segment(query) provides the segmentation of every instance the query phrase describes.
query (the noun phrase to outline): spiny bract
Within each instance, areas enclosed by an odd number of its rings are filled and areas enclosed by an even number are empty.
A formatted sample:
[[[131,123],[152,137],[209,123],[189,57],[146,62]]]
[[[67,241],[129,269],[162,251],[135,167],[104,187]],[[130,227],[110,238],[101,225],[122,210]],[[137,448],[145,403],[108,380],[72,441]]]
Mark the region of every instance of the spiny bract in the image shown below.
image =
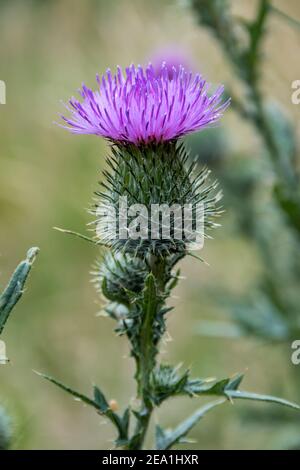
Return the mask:
[[[203,208],[203,226],[198,230],[207,237],[207,231],[217,225],[214,219],[221,213],[218,203],[221,197],[221,192],[217,190],[217,182],[208,183],[209,170],[205,169],[196,174],[197,162],[189,163],[189,156],[183,146],[171,142],[166,144],[148,146],[142,149],[129,145],[112,147],[112,157],[106,159],[111,171],[104,171],[105,181],[100,183],[103,187],[103,191],[96,192],[97,198],[94,212],[96,216],[96,232],[99,239],[115,251],[122,251],[134,255],[145,256],[150,253],[159,256],[166,256],[176,253],[185,253],[190,242],[190,232],[185,231],[183,223],[180,236],[177,229],[179,216],[182,220],[184,207],[190,204],[194,209],[200,204]],[[136,220],[136,213],[131,214],[129,209],[126,215],[127,232],[121,226],[121,222],[125,220],[120,203],[120,196],[126,197],[127,208],[134,207],[137,203],[143,213],[139,215],[145,223],[146,229],[135,237],[128,235],[129,228]],[[156,219],[158,238],[153,239],[153,209],[155,205],[170,208],[170,216],[168,227],[168,236],[163,236],[166,232],[166,225],[161,217]],[[176,215],[171,210],[176,205],[180,207],[181,213]]]

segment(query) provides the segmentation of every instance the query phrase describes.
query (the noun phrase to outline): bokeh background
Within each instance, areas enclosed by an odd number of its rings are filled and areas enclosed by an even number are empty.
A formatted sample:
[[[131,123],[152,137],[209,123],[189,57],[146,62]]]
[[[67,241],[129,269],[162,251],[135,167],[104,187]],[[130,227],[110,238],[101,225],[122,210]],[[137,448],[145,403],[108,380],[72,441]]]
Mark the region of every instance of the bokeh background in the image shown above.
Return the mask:
[[[98,316],[102,304],[92,285],[90,272],[98,252],[92,245],[52,230],[56,226],[84,232],[90,219],[87,209],[100,178],[108,148],[102,139],[86,136],[72,136],[53,124],[62,108],[60,100],[66,101],[84,81],[93,88],[96,73],[134,62],[144,64],[163,48],[175,48],[185,52],[194,69],[200,71],[214,84],[222,82],[234,89],[238,84],[217,43],[207,31],[198,25],[194,14],[185,1],[139,0],[0,0],[0,79],[7,83],[7,104],[0,106],[0,285],[5,285],[11,272],[30,246],[39,246],[41,251],[22,300],[12,315],[3,337],[7,345],[10,364],[0,369],[0,400],[12,417],[15,434],[13,449],[104,449],[112,446],[113,429],[96,414],[37,376],[33,369],[47,373],[89,394],[92,383],[96,383],[123,407],[134,394],[133,364],[128,355],[126,339],[115,337],[111,320]],[[294,378],[300,371],[290,360],[290,344],[275,344],[249,339],[204,337],[199,333],[201,320],[227,321],[230,315],[218,295],[239,296],[252,290],[264,267],[255,245],[236,228],[236,216],[225,188],[223,226],[205,246],[202,255],[210,266],[189,257],[181,266],[185,277],[171,302],[177,307],[168,318],[169,335],[163,347],[163,359],[190,366],[196,376],[226,377],[237,372],[246,372],[245,385],[246,390],[276,394],[299,401],[300,396]],[[290,424],[283,426],[275,421],[271,426],[259,415],[265,407],[273,409],[271,405],[240,402],[216,410],[205,418],[190,434],[197,441],[188,447],[198,449],[280,448],[300,427],[289,410]],[[291,104],[291,82],[300,78],[298,54],[300,43],[299,30],[274,15],[269,18],[264,50],[262,86],[266,96],[276,98],[292,121],[299,137],[300,107]],[[251,127],[229,110],[223,120],[221,128],[204,131],[200,141],[189,140],[188,145],[202,149],[199,156],[223,176],[217,162],[221,159],[227,175],[237,171],[235,161],[239,160],[239,171],[247,172],[252,163],[263,158],[260,138]],[[154,418],[164,424],[174,425],[200,404],[200,400],[178,399],[163,407]],[[232,0],[233,11],[238,15],[251,19],[257,1]],[[300,6],[297,0],[274,0],[274,4],[292,17],[300,18]],[[247,216],[247,196],[242,187],[238,211]]]

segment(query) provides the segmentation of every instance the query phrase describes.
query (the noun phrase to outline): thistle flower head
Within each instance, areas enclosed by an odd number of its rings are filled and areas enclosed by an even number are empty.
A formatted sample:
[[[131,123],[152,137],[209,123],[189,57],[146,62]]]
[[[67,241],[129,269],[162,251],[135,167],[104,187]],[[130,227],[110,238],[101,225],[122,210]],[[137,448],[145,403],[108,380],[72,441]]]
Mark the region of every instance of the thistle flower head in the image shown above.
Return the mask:
[[[102,263],[97,266],[94,272],[95,277],[94,280],[96,289],[103,293],[106,298],[111,301],[116,301],[119,303],[129,303],[131,297],[141,292],[144,286],[145,279],[149,271],[145,262],[138,258],[133,258],[126,254],[109,252],[104,258]]]
[[[95,207],[92,211],[96,216],[96,237],[109,246],[115,251],[127,253],[144,258],[151,254],[158,256],[183,253],[187,251],[193,236],[201,239],[209,236],[207,232],[218,225],[215,220],[221,213],[219,203],[221,195],[216,182],[209,182],[209,172],[206,168],[197,173],[197,162],[189,162],[189,156],[182,144],[166,143],[162,145],[141,148],[134,146],[113,146],[111,150],[113,155],[106,160],[111,171],[103,171],[107,181],[101,182],[102,190],[96,192],[97,197]],[[192,213],[188,214],[186,210],[188,206],[192,208]]]
[[[209,95],[209,84],[198,74],[194,75],[186,71],[182,66],[174,67],[172,75],[167,65],[163,63],[161,67],[161,73],[157,73],[150,63],[144,70],[141,66],[136,67],[132,65],[126,69],[125,76],[119,66],[116,74],[112,75],[110,70],[101,78],[97,75],[98,90],[94,91],[83,85],[80,93],[82,100],[71,99],[67,108],[70,113],[69,117],[61,116],[66,124],[61,126],[77,134],[92,134],[104,137],[116,142],[128,142],[138,145],[153,142],[161,142],[176,139],[188,133],[200,130],[217,122],[228,105],[229,101],[223,101],[222,95],[224,90],[223,86],[218,87],[215,92]]]

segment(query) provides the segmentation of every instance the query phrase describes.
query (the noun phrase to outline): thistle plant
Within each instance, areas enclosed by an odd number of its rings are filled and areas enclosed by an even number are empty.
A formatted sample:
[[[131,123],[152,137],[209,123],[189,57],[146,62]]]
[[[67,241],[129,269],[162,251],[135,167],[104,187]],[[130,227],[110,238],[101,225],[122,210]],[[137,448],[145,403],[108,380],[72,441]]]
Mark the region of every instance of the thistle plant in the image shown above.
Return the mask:
[[[135,378],[137,388],[135,404],[126,408],[121,414],[116,412],[115,403],[109,400],[98,386],[94,385],[93,398],[85,396],[51,377],[41,374],[46,378],[109,419],[117,431],[115,446],[130,450],[141,449],[148,445],[147,434],[153,411],[172,397],[183,396],[196,397],[213,396],[217,399],[201,407],[172,430],[157,426],[153,445],[154,449],[168,449],[183,442],[189,432],[208,411],[221,404],[238,399],[268,401],[299,409],[297,405],[279,398],[239,390],[243,376],[239,374],[233,377],[220,380],[214,379],[192,378],[189,370],[181,372],[179,367],[163,363],[159,357],[160,346],[166,329],[166,321],[173,307],[167,302],[180,277],[179,262],[186,256],[199,257],[192,251],[194,239],[210,238],[210,232],[218,225],[217,221],[222,211],[220,204],[221,195],[216,182],[209,180],[209,171],[205,169],[198,172],[196,162],[189,163],[188,154],[179,139],[188,133],[201,130],[218,122],[230,101],[223,98],[223,86],[211,93],[207,82],[199,75],[194,75],[179,67],[170,74],[167,65],[163,64],[159,75],[150,64],[147,68],[129,66],[124,77],[120,67],[114,76],[109,70],[101,79],[97,76],[98,90],[93,91],[84,85],[80,91],[81,101],[72,98],[67,106],[69,117],[63,116],[64,127],[76,134],[92,134],[106,138],[110,145],[110,153],[91,213],[94,219],[95,231],[93,239],[74,233],[101,247],[101,260],[95,266],[93,275],[96,288],[106,299],[104,308],[106,315],[114,321],[116,334],[127,336],[131,355],[136,365]],[[186,219],[186,208],[190,209]],[[202,220],[198,223],[197,216]]]

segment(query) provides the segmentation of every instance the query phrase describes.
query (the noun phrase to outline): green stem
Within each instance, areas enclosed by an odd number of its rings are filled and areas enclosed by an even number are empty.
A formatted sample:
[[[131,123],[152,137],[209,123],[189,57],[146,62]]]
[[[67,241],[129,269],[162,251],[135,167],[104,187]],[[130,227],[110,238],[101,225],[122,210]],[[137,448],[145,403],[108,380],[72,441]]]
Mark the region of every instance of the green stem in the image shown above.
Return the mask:
[[[165,265],[163,260],[151,255],[148,261],[151,270],[153,281],[152,289],[148,286],[148,291],[149,298],[146,302],[146,307],[143,313],[143,322],[141,328],[139,353],[136,357],[136,365],[137,369],[136,376],[138,395],[141,401],[141,405],[137,414],[137,423],[134,435],[135,437],[133,450],[142,449],[150,422],[153,409],[153,404],[151,398],[151,385],[150,378],[156,364],[157,347],[154,343],[154,323],[158,309],[161,307],[162,299],[162,293],[164,289],[164,271]]]
[[[150,421],[153,407],[150,397],[150,375],[155,366],[155,357],[153,357],[152,348],[153,350],[152,343],[153,343],[152,336],[152,327],[153,323],[152,318],[152,312],[147,311],[145,316],[145,320],[142,327],[140,339],[140,355],[137,364],[137,377],[138,397],[141,399],[141,403],[139,413],[139,420],[137,424],[136,434],[140,435],[137,441],[137,449],[142,448]]]

